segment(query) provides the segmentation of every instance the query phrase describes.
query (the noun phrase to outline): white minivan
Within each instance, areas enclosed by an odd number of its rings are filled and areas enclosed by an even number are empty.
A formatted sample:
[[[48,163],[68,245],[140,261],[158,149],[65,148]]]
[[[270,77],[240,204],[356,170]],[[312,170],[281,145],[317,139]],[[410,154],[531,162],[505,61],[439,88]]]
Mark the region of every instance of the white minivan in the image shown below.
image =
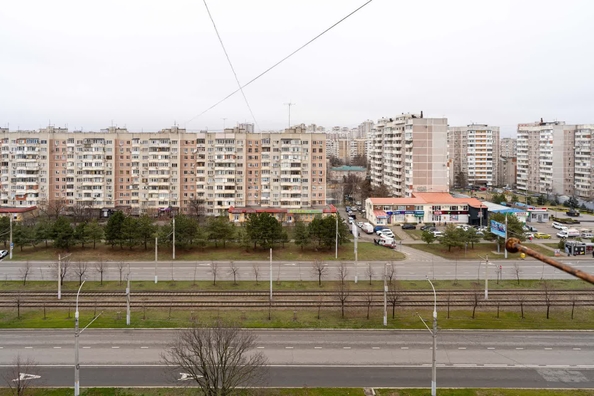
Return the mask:
[[[564,224],[557,222],[553,222],[552,225],[553,228],[561,230],[564,228],[568,229],[566,228],[569,228],[564,225]]]

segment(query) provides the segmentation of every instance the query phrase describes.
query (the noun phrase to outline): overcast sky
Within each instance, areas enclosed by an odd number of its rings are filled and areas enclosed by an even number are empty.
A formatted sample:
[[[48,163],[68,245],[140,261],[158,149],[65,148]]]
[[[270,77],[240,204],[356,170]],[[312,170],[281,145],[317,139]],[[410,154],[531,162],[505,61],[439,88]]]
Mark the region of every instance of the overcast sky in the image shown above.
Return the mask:
[[[244,90],[261,130],[281,129],[287,126],[288,102],[292,102],[291,123],[354,127],[364,120],[423,110],[426,117],[448,117],[450,125],[464,125],[474,122],[502,126],[502,135],[513,136],[517,123],[556,119],[572,123],[594,123],[594,1],[576,1],[416,1],[374,0],[368,5]],[[219,130],[239,122],[254,122],[239,93],[198,118],[193,117],[238,88],[202,1],[101,0],[95,1],[4,1],[0,15],[0,127],[36,129],[50,124],[93,131],[114,124],[135,131],[156,131],[176,122],[190,130]],[[361,0],[208,0],[208,4],[241,83],[245,83],[365,2]]]

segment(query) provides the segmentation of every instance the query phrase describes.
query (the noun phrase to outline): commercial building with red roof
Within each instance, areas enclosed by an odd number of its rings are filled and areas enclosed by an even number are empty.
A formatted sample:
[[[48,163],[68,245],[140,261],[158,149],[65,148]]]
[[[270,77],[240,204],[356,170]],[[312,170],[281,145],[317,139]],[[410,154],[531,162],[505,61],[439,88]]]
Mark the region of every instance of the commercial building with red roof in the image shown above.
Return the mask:
[[[425,193],[415,192],[412,197],[392,198],[369,198],[364,202],[368,221],[374,225],[384,225],[408,223],[417,223],[434,222],[479,225],[486,225],[488,210],[486,205],[476,198],[457,198],[446,192]]]
[[[324,207],[318,207],[302,209],[276,208],[244,207],[229,207],[229,221],[236,223],[243,223],[251,213],[268,213],[272,215],[280,222],[290,224],[296,221],[300,221],[308,223],[312,221],[317,216],[325,217],[327,216],[337,214],[337,208],[333,205],[329,205]]]

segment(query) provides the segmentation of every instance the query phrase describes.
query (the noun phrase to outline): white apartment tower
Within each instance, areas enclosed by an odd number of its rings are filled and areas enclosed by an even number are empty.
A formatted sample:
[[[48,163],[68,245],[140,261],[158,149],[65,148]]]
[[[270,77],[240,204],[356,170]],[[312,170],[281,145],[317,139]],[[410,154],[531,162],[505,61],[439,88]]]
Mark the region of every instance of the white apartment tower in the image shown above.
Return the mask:
[[[575,187],[575,195],[580,198],[589,201],[594,199],[594,124],[577,125],[575,132],[575,169],[574,173]]]
[[[571,196],[574,194],[574,177],[575,139],[576,125],[567,125],[562,121],[546,122],[539,122],[518,124],[517,145],[517,189],[530,193],[555,194]]]
[[[448,147],[451,164],[450,175],[456,185],[463,187],[468,184],[489,186],[497,184],[497,166],[499,155],[499,127],[473,123],[469,125],[460,127],[449,127],[448,132]]]
[[[410,197],[413,192],[447,192],[449,188],[447,161],[447,118],[424,118],[422,113],[418,115],[409,113],[392,118],[381,118],[377,123],[373,135],[373,142],[369,152],[369,158],[371,169],[371,182],[374,187],[385,185],[394,197]]]

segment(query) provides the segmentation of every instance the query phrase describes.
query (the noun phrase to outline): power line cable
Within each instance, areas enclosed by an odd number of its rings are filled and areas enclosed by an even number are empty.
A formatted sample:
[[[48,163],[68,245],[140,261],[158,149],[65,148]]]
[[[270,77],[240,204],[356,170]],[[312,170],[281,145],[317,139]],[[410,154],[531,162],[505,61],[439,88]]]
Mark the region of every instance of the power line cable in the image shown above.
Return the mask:
[[[244,92],[233,65],[227,52],[215,22],[210,11],[206,1],[207,0],[203,0],[206,9],[210,19],[212,23],[218,39],[220,43],[233,74],[236,82],[239,88],[238,89],[241,93],[248,108],[254,122],[260,131],[260,128],[258,123],[254,114],[247,98]]]
[[[282,63],[326,33],[351,16],[373,1],[374,0],[369,0],[363,4],[332,25],[304,44],[277,62],[255,77],[248,82],[226,96],[202,112],[185,122],[188,123],[199,117],[209,111],[235,94],[240,91],[254,82]]]

